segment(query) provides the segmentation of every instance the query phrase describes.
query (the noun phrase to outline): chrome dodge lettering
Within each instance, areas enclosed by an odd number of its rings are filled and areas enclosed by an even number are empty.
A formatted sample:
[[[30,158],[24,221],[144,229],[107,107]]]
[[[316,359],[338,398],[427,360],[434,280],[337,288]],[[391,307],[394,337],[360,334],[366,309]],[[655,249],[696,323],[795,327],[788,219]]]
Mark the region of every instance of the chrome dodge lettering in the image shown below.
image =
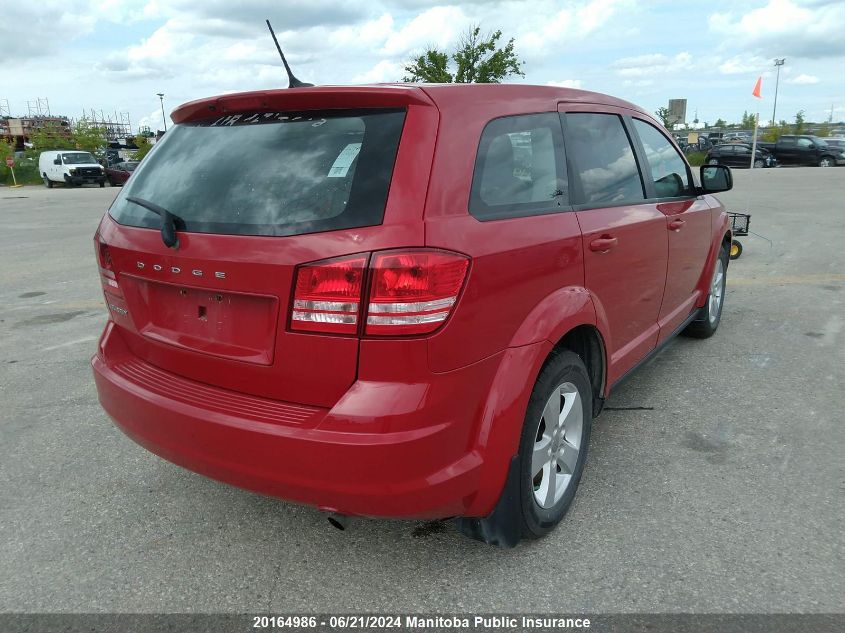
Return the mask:
[[[220,279],[227,279],[227,272],[223,271],[216,271],[213,273],[215,278]],[[177,275],[183,272],[181,267],[177,266],[170,266],[169,270],[171,274]],[[161,264],[156,263],[151,265],[152,270],[159,272],[163,271],[166,268]],[[191,269],[191,273],[193,276],[200,277],[204,277],[204,271],[200,269]],[[144,269],[148,266],[145,262],[137,261],[135,266],[139,269]]]

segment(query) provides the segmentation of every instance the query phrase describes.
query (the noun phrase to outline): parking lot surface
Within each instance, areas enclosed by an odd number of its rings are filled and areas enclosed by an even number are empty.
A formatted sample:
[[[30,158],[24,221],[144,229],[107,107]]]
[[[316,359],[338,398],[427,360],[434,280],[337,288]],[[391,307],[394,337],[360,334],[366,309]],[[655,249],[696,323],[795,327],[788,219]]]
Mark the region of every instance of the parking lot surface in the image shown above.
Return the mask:
[[[721,196],[731,210],[751,209],[753,230],[769,239],[743,237],[744,254],[730,266],[728,291],[720,331],[709,341],[678,339],[615,393],[594,427],[590,457],[576,501],[560,527],[546,539],[503,551],[461,537],[450,524],[358,519],[345,533],[333,529],[319,511],[248,493],[195,475],[146,452],[117,430],[99,407],[88,362],[106,318],[96,270],[92,235],[116,189],[0,189],[0,527],[0,611],[125,612],[356,612],[360,611],[523,612],[841,612],[845,607],[845,397],[845,170],[801,168],[735,172],[735,190]]]

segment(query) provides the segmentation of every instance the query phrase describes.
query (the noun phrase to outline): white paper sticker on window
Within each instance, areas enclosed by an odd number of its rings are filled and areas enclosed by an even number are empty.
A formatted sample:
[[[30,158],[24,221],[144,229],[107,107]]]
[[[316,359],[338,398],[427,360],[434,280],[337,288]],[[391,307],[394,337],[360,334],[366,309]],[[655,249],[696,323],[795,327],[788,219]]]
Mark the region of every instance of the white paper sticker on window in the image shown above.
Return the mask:
[[[361,143],[350,143],[342,150],[335,160],[328,174],[328,177],[337,177],[342,178],[346,176],[352,163],[360,151],[361,147]]]

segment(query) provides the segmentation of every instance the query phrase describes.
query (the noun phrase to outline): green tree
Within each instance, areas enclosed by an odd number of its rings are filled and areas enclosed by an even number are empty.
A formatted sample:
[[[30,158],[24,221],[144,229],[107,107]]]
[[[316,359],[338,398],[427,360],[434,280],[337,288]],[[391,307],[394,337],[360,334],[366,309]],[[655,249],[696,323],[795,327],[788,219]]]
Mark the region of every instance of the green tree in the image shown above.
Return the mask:
[[[790,133],[789,125],[785,120],[781,120],[779,124],[771,126],[763,133],[762,138],[763,142],[776,142],[781,135]]]
[[[800,134],[804,133],[805,127],[805,110],[800,110],[796,113],[795,117],[794,134]]]
[[[755,127],[755,123],[756,119],[754,114],[749,114],[746,110],[743,114],[740,126],[744,129],[752,129]]]
[[[73,131],[73,138],[76,149],[88,151],[94,153],[102,150],[105,144],[105,129],[92,124],[84,118],[77,121]]]
[[[482,36],[480,26],[475,26],[463,35],[456,50],[451,55],[431,47],[405,65],[405,82],[444,83],[498,83],[511,76],[524,76],[522,69],[523,62],[518,59],[514,49],[514,38],[510,39],[503,47],[498,45],[502,35],[501,30]],[[454,65],[454,73],[450,64],[450,57]]]
[[[719,119],[718,118],[714,124],[715,129],[716,128],[723,128],[727,126],[727,125],[726,121],[720,118]]]
[[[659,107],[655,112],[656,116],[667,130],[672,130],[671,113],[668,107]]]
[[[133,153],[133,160],[141,161],[153,147],[148,138],[140,134],[139,134],[134,137],[134,142],[138,149]]]
[[[408,73],[404,78],[404,82],[443,83],[453,83],[453,76],[448,70],[449,58],[447,54],[438,51],[434,49],[428,49],[423,55],[419,56],[405,66],[405,72]]]
[[[40,152],[48,150],[75,149],[76,145],[72,134],[66,126],[52,125],[47,125],[33,131],[29,137],[29,141],[33,146],[31,150],[27,150],[28,153],[33,152],[36,157]]]
[[[825,122],[818,128],[816,135],[820,137],[828,137],[831,131],[831,127],[829,123]]]

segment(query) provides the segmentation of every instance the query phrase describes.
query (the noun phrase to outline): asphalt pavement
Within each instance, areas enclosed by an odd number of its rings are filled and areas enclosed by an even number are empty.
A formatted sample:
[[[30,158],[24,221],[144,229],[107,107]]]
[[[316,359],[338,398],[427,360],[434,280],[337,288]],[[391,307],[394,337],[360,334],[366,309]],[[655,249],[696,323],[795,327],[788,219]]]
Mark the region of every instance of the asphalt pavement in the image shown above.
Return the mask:
[[[679,339],[616,392],[594,428],[590,457],[575,504],[562,524],[550,537],[504,551],[461,537],[450,524],[358,519],[345,533],[333,529],[319,511],[249,493],[193,474],[144,451],[115,428],[98,405],[89,362],[106,319],[91,238],[116,189],[0,188],[0,611],[33,612],[398,612],[842,612],[845,608],[845,331],[845,169],[803,168],[735,171],[735,190],[721,196],[732,211],[751,210],[753,235],[743,239],[744,255],[730,265],[728,292],[719,333],[707,341]]]

